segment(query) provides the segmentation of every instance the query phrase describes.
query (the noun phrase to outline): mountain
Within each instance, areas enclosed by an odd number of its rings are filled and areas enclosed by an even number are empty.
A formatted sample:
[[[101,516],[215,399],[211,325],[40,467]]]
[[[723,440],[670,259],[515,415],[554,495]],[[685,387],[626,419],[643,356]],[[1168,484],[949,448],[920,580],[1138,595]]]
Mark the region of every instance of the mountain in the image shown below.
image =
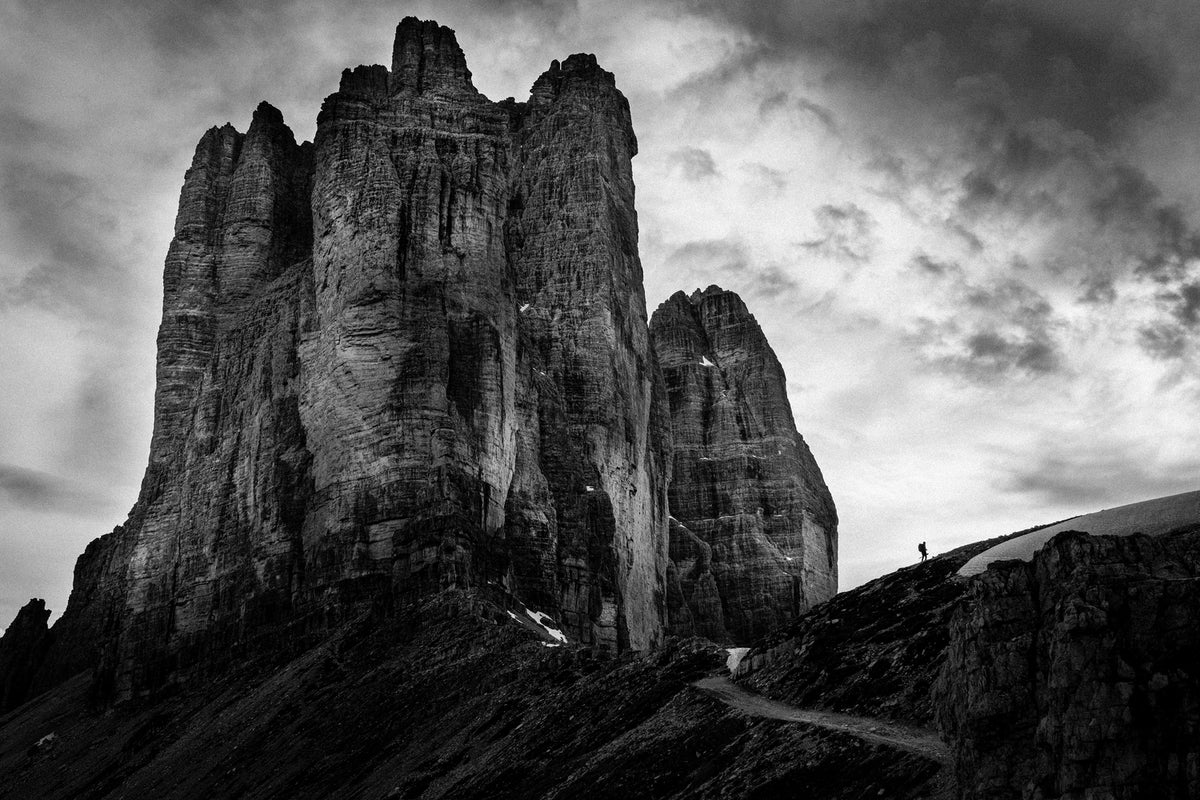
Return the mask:
[[[452,30],[408,17],[397,28],[392,65],[350,69],[321,109],[315,143],[297,144],[278,111],[263,102],[245,135],[227,125],[204,134],[187,173],[165,271],[151,458],[136,505],[126,524],[89,548],[47,661],[59,679],[80,665],[73,656],[99,647],[97,687],[103,696],[125,700],[261,649],[301,646],[364,606],[387,606],[451,587],[500,585],[555,619],[573,641],[614,651],[655,646],[664,629],[669,432],[661,378],[649,342],[629,163],[637,148],[626,101],[592,56],[575,55],[540,76],[527,103],[489,101],[476,91]]]
[[[679,291],[656,310],[649,326],[666,382],[673,439],[671,480],[669,485],[670,529],[669,602],[671,631],[680,635],[700,634],[718,642],[750,642],[836,594],[837,516],[832,498],[807,444],[797,430],[788,399],[783,369],[752,314],[736,294],[714,286],[689,296]]]
[[[647,323],[630,164],[636,148],[626,101],[591,55],[553,62],[524,101],[491,102],[476,91],[452,30],[408,17],[398,25],[392,64],[348,70],[321,110],[314,143],[297,143],[276,109],[262,103],[244,135],[227,125],[204,134],[186,177],[165,270],[154,431],[144,483],[128,520],[79,556],[69,607],[51,628],[44,602],[30,601],[0,640],[0,796],[7,798],[755,798],[1167,799],[1200,797],[1200,520],[1174,500],[1138,506],[1170,529],[1115,537],[1057,528],[1015,534],[1025,561],[992,561],[972,577],[962,567],[1002,542],[973,543],[837,595],[837,510],[789,406],[783,369],[742,299],[718,287],[670,297]],[[1068,521],[1068,527],[1113,520],[1096,514]]]
[[[204,133],[185,178],[165,269],[153,435],[142,490],[126,523],[92,543],[79,559],[69,606],[52,630],[7,646],[23,671],[8,705],[92,668],[92,700],[105,705],[173,690],[259,656],[284,658],[309,648],[362,612],[385,614],[443,590],[488,588],[553,625],[571,642],[612,653],[652,650],[669,631],[704,631],[722,641],[747,641],[832,594],[836,581],[836,518],[828,491],[792,420],[781,367],[743,303],[731,292],[707,293],[683,329],[664,317],[656,332],[666,356],[661,366],[647,323],[631,167],[637,147],[627,104],[611,75],[584,53],[551,63],[525,102],[492,102],[477,91],[452,30],[409,17],[397,26],[391,65],[348,69],[321,109],[314,143],[298,143],[276,109],[262,102],[245,134],[228,125]],[[693,324],[708,326],[702,349],[719,361],[733,400],[669,398],[663,372],[679,378],[678,345]],[[717,551],[703,571],[668,532],[669,503]],[[719,438],[706,449],[694,440],[694,403],[732,410],[703,436]],[[716,616],[710,621],[698,604],[716,575]],[[738,498],[698,509],[694,494]],[[704,517],[737,513],[736,525]],[[673,461],[672,429],[683,442]]]

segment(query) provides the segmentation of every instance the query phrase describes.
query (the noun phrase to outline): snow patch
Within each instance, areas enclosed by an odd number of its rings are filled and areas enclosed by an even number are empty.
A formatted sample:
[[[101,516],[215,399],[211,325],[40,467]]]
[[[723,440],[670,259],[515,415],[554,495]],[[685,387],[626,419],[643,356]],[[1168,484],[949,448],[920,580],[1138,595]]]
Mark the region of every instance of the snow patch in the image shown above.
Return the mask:
[[[526,311],[530,308],[530,304],[528,303],[524,303],[520,308],[520,312],[522,312],[522,313]]]
[[[728,655],[726,662],[726,666],[731,674],[735,671],[744,657],[749,651],[750,647],[735,647],[731,648],[726,648]]]
[[[555,647],[567,644],[568,640],[564,633],[552,625],[553,619],[546,614],[525,609],[525,613],[529,621],[541,628],[544,633],[556,641],[552,642],[542,642],[543,646]],[[508,616],[524,626],[527,620],[511,610],[507,610]]]
[[[699,363],[703,366],[712,368],[717,365],[707,358],[707,356],[702,356]]]
[[[537,612],[526,609],[526,613],[535,623],[541,627],[553,638],[560,644],[564,644],[568,641],[566,636],[559,630],[549,624],[554,622],[552,618],[541,612]]]
[[[1078,530],[1094,535],[1126,536],[1138,532],[1150,536],[1157,536],[1178,528],[1200,522],[1200,490],[1130,504],[1076,517],[1003,542],[976,555],[965,563],[957,573],[967,577],[984,572],[993,561],[1017,559],[1028,562],[1052,538],[1059,533],[1070,530]]]
[[[587,492],[593,492],[595,491],[595,487],[591,485],[586,485],[585,488]]]

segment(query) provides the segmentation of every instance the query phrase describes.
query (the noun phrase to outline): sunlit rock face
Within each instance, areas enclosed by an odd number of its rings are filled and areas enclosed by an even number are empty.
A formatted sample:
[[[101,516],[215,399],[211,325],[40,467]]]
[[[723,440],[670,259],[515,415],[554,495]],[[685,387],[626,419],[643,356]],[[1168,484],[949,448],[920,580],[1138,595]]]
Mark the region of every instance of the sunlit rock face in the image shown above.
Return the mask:
[[[788,399],[783,369],[754,318],[737,295],[714,286],[688,296],[679,291],[656,310],[650,328],[668,389],[674,449],[670,498],[671,585],[668,592],[672,633],[696,633],[724,642],[749,642],[837,593],[837,517],[832,498],[806,442],[797,431]]]
[[[278,111],[263,102],[246,134],[225,125],[203,135],[185,180],[165,271],[154,433],[142,491],[127,523],[91,546],[80,562],[74,593],[48,661],[68,669],[97,662],[101,696],[126,698],[259,650],[298,647],[342,618],[448,587],[496,584],[552,616],[573,641],[613,650],[648,648],[664,635],[669,427],[661,375],[649,345],[630,160],[637,150],[627,102],[592,55],[575,55],[553,65],[536,81],[528,102],[491,102],[476,91],[452,30],[408,17],[397,28],[392,65],[350,69],[321,109],[315,143],[297,144]]]

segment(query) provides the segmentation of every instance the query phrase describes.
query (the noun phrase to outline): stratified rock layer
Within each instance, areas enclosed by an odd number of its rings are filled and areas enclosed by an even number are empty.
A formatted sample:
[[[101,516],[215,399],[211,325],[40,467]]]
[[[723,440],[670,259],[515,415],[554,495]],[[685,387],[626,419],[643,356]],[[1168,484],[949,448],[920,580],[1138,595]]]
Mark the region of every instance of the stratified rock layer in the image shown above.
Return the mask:
[[[397,29],[392,65],[348,69],[320,112],[315,143],[297,144],[278,111],[262,103],[245,135],[227,125],[204,134],[186,177],[165,272],[153,441],[142,491],[127,523],[91,546],[77,567],[75,589],[45,663],[57,681],[76,669],[97,664],[101,698],[128,697],[250,653],[293,650],[350,615],[453,586],[497,584],[551,615],[572,640],[613,650],[648,648],[660,640],[664,626],[669,432],[661,374],[650,352],[629,161],[637,150],[626,101],[591,55],[573,55],[538,78],[528,103],[493,103],[476,91],[452,30],[407,17]]]
[[[788,399],[784,371],[757,323],[737,295],[714,286],[688,296],[679,291],[656,310],[650,329],[668,389],[674,447],[670,501],[671,586],[667,595],[672,633],[695,633],[725,642],[746,642],[777,627],[837,593],[837,517],[833,501],[807,444],[797,431]]]
[[[997,562],[971,581],[969,593],[952,624],[945,660],[933,694],[942,730],[954,746],[961,797],[970,800],[1013,798],[1080,800],[1087,798],[1192,798],[1200,796],[1200,696],[1196,674],[1200,660],[1200,532],[1160,536],[1094,537],[1079,533],[1061,533],[1029,562]]]

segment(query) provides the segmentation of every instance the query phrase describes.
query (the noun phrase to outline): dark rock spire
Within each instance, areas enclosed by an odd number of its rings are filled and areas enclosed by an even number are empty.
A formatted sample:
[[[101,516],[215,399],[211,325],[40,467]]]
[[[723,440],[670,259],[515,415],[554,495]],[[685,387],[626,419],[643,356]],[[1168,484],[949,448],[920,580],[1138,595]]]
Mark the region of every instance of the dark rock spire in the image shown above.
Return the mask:
[[[784,372],[754,317],[737,294],[713,286],[688,296],[679,291],[657,309],[650,329],[668,389],[674,447],[670,505],[672,517],[670,547],[673,571],[679,584],[671,614],[673,633],[699,633],[724,642],[749,642],[836,593],[837,513],[818,466],[796,428],[787,394]]]
[[[50,635],[46,624],[51,612],[46,609],[44,599],[33,599],[21,608],[0,639],[0,715],[21,704],[32,694],[37,672],[50,642]]]
[[[461,100],[484,100],[471,83],[471,74],[453,30],[432,21],[423,21],[411,16],[403,19],[397,26],[392,59],[390,89],[392,93],[427,94]]]

